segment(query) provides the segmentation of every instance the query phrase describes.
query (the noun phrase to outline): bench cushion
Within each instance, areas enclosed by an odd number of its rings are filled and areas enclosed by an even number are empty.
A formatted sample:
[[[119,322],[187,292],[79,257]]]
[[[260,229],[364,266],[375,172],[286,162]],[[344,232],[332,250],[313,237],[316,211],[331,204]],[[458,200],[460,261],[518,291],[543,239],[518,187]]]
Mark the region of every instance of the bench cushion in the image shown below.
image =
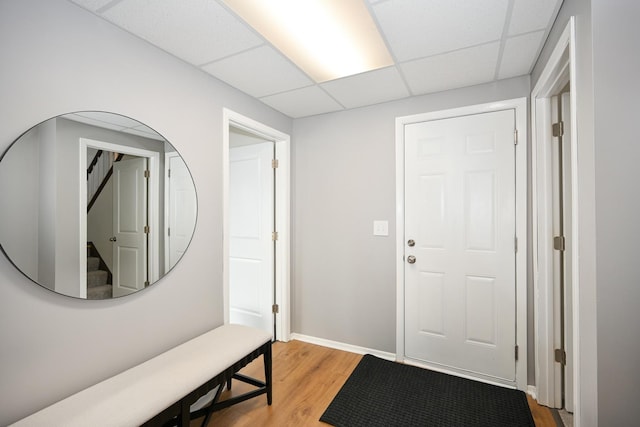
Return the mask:
[[[175,347],[143,363],[77,393],[17,422],[14,426],[63,426],[67,427],[80,426],[129,426],[142,424],[171,405],[257,348],[271,340],[271,335],[265,331],[240,325],[224,325],[201,335],[185,343]]]

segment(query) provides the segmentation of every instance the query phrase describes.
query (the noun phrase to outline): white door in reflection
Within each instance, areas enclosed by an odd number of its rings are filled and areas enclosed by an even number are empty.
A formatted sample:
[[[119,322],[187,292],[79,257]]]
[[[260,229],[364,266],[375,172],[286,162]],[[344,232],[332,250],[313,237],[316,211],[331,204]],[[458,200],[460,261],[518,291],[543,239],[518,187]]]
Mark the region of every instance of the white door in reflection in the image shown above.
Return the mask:
[[[196,218],[197,206],[195,188],[188,169],[183,159],[175,152],[167,153],[165,162],[168,168],[166,186],[168,217],[168,227],[166,235],[166,246],[165,273],[173,268],[187,250],[193,231]]]
[[[113,166],[113,228],[114,232],[113,243],[113,297],[123,296],[143,289],[147,280],[147,234],[145,228],[147,224],[147,178],[145,174],[147,167],[147,159],[139,157],[116,162]]]
[[[476,376],[515,382],[516,304],[515,261],[515,147],[514,143],[515,113],[513,109],[406,125],[405,131],[405,357]]]
[[[230,243],[229,256],[230,322],[256,327],[272,333],[274,329],[274,317],[272,310],[274,299],[274,242],[271,237],[274,227],[274,172],[272,166],[274,151],[273,142],[265,142],[257,144],[231,148],[229,154],[229,199]]]

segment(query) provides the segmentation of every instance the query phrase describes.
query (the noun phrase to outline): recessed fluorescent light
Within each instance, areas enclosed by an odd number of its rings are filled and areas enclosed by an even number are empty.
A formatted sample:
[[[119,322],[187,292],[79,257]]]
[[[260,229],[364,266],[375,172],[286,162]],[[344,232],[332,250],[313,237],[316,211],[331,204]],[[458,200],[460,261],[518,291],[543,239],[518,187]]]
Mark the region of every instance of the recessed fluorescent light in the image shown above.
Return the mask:
[[[365,5],[362,0],[223,0],[229,7],[271,43],[317,82],[322,82],[360,73],[392,65],[393,61]]]

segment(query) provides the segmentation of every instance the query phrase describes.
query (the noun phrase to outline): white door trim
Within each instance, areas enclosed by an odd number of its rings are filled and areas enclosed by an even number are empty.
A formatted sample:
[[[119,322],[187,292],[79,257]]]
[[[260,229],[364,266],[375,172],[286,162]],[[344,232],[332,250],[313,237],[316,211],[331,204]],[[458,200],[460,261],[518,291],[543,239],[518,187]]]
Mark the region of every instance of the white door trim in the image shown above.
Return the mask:
[[[553,354],[554,346],[554,303],[551,231],[552,196],[550,184],[551,158],[549,151],[551,144],[551,112],[550,97],[559,93],[567,82],[575,82],[575,20],[572,16],[559,39],[531,95],[532,122],[532,193],[533,259],[535,338],[536,347],[535,358],[536,387],[538,400],[541,404],[553,406],[556,390],[554,385],[558,381]],[[572,255],[570,260],[573,277],[572,296],[573,312],[573,363],[574,373],[573,380],[575,424],[579,425],[580,402],[579,383],[580,362],[579,351],[579,271],[578,267],[579,253],[579,223],[578,173],[579,167],[577,160],[577,87],[572,83],[570,92],[571,150],[571,180],[573,188],[571,199],[572,219],[571,223],[572,241]]]
[[[404,239],[404,128],[406,124],[510,109],[515,109],[515,124],[518,134],[518,145],[516,151],[516,233],[518,241],[518,249],[516,256],[516,342],[518,348],[518,358],[516,362],[516,382],[514,386],[521,390],[526,390],[527,384],[527,106],[526,97],[502,101],[401,117],[396,118],[396,290],[396,306],[397,310],[396,323],[396,356],[398,361],[404,361],[405,348],[404,325],[405,310],[404,303]]]
[[[79,186],[80,192],[79,196],[80,222],[80,248],[85,248],[87,241],[87,186],[86,182],[87,160],[87,147],[147,158],[150,175],[148,183],[148,214],[150,231],[149,236],[148,269],[149,273],[148,282],[153,283],[160,279],[159,220],[159,180],[160,154],[157,152],[101,141],[84,138],[80,138],[79,148],[80,152],[79,161]],[[86,298],[86,250],[80,250],[80,283],[85,285],[82,298]]]
[[[230,230],[229,211],[229,127],[232,125],[269,140],[274,141],[276,155],[279,164],[276,170],[276,225],[278,236],[276,247],[275,284],[276,299],[275,303],[279,305],[279,313],[276,317],[276,336],[278,340],[286,342],[290,339],[290,196],[290,136],[286,134],[226,108],[223,108],[223,243],[223,287],[224,309],[224,322],[229,324],[229,253]]]

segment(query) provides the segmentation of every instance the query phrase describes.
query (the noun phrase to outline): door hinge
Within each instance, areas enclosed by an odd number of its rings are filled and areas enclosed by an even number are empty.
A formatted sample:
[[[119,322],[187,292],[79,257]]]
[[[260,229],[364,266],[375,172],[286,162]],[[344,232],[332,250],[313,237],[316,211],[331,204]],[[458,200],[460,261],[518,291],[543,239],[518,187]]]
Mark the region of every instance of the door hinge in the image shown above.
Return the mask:
[[[514,237],[514,250],[516,254],[518,251],[518,238],[516,237]]]
[[[171,235],[170,232],[170,226],[167,230],[167,235],[170,236]]]
[[[150,227],[147,225],[145,225],[144,228],[143,232],[145,233],[143,234],[149,234],[150,232]]]
[[[145,281],[144,284],[145,288],[149,286],[150,284],[150,282],[149,281]]]
[[[168,178],[171,178],[171,169],[168,169]]]
[[[518,143],[518,130],[516,130],[518,129],[514,130],[514,145],[517,145]]]
[[[559,363],[564,366],[565,364],[566,366],[566,352],[562,349],[555,349],[554,352],[554,356],[555,362]]]
[[[553,239],[553,246],[554,250],[563,251],[565,251],[565,237],[563,236],[555,236]]]
[[[279,160],[277,159],[272,159],[272,167],[273,169],[277,169],[279,166]]]
[[[150,176],[150,172],[149,170],[145,170],[144,172],[144,176],[145,178],[149,178]]]
[[[516,344],[514,352],[515,360],[517,361],[519,357],[519,346],[517,345]]]
[[[272,233],[272,241],[277,241],[278,239],[278,233],[279,232],[275,231],[273,232]]]
[[[552,124],[552,136],[555,137],[560,137],[564,135],[564,125],[563,121],[559,121],[559,122]]]
[[[278,314],[279,312],[279,305],[277,304],[273,304],[272,307],[272,313],[274,314]]]

